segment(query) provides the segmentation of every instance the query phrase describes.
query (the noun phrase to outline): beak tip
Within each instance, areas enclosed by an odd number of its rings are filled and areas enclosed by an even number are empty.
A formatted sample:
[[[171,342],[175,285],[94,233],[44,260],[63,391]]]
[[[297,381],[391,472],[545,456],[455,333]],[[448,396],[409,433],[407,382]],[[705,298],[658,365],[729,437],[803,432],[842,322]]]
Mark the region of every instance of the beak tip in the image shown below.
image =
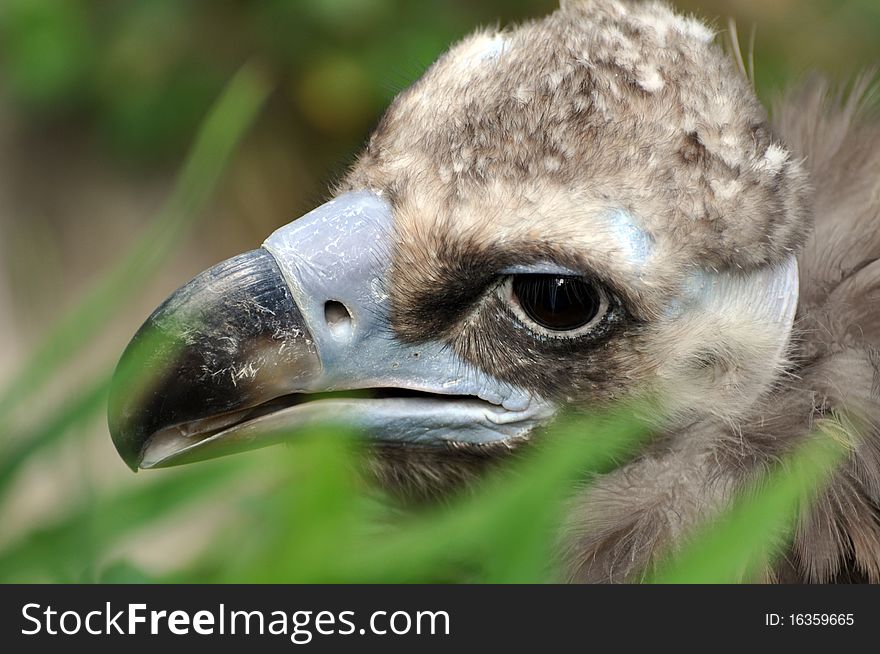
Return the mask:
[[[118,455],[129,469],[134,472],[138,472],[142,454],[143,440],[138,437],[132,421],[127,422],[123,419],[119,404],[111,392],[107,415],[108,427],[112,442]]]
[[[139,470],[142,457],[142,451],[135,445],[136,439],[112,429],[111,430],[112,439],[118,455],[129,469],[136,473]]]
[[[298,389],[299,379],[309,375],[320,366],[317,353],[277,261],[267,249],[260,248],[226,260],[205,271],[177,290],[146,319],[121,356],[109,390],[107,418],[110,435],[119,455],[132,471],[160,466],[169,453],[160,448],[161,460],[150,444],[161,444],[152,438],[170,426],[194,422],[257,405],[265,399],[284,395]],[[255,369],[253,377],[243,380],[228,371]],[[275,366],[260,365],[270,353]]]

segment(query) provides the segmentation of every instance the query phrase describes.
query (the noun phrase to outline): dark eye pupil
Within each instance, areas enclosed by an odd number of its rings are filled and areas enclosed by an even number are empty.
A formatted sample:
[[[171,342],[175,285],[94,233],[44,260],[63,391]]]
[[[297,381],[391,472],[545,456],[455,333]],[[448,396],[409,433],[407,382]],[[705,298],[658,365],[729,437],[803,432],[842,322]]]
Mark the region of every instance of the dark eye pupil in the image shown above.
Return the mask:
[[[527,316],[543,327],[556,331],[567,331],[579,328],[592,321],[600,310],[601,298],[597,288],[580,277],[569,276],[530,274],[532,275],[518,275],[513,278],[513,293]]]

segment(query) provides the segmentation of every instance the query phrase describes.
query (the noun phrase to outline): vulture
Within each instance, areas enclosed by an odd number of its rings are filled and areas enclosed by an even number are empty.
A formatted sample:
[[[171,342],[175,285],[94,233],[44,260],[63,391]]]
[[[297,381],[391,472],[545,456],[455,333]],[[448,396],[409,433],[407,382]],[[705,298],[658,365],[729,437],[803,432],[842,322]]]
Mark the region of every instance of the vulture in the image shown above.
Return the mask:
[[[370,467],[379,483],[413,499],[444,497],[536,441],[561,411],[594,411],[643,394],[661,399],[651,411],[652,436],[633,459],[593,480],[587,493],[574,489],[559,553],[567,580],[578,582],[638,582],[697,526],[726,507],[749,479],[774,465],[828,422],[851,437],[845,461],[798,521],[790,548],[762,573],[764,582],[880,582],[880,127],[870,109],[873,88],[868,75],[841,94],[820,78],[810,78],[780,96],[770,119],[747,77],[703,22],[654,1],[564,0],[553,14],[519,26],[480,30],[453,46],[391,104],[327,202],[271,234],[260,247],[213,266],[176,291],[150,316],[122,356],[122,366],[150,333],[172,335],[174,357],[149,356],[139,365],[158,379],[142,394],[119,382],[111,394],[108,415],[113,442],[131,469],[172,466],[266,445],[328,418],[357,427],[372,445]]]

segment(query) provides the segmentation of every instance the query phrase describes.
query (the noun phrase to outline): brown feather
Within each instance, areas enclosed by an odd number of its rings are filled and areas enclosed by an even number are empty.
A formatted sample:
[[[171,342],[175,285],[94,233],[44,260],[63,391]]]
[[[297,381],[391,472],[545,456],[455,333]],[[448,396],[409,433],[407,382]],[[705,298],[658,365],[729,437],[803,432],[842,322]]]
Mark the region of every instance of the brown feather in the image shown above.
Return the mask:
[[[593,407],[644,387],[664,392],[674,416],[639,459],[595,480],[574,498],[562,540],[562,556],[572,581],[627,581],[643,577],[659,559],[685,541],[697,525],[728,507],[736,492],[822,427],[853,444],[852,455],[798,526],[793,549],[761,578],[770,581],[880,580],[880,122],[868,109],[873,94],[869,75],[860,79],[846,98],[817,78],[782,97],[771,126],[749,83],[697,19],[678,16],[662,3],[572,0],[546,19],[497,33],[481,31],[454,47],[391,105],[341,189],[372,188],[394,205],[397,236],[389,290],[395,334],[408,342],[440,336],[465,359],[503,379],[568,405]],[[512,252],[517,258],[558,258],[606,283],[627,307],[618,329],[605,340],[578,346],[537,341],[523,330],[511,331],[498,298],[483,290]],[[764,339],[767,325],[728,314],[664,314],[695,269],[736,275],[777,265],[799,250],[801,296],[791,345],[781,358]],[[383,482],[423,499],[472,480],[504,452],[387,450],[374,467]],[[606,219],[609,211],[621,207],[639,219],[656,251],[642,269],[627,260]]]
[[[792,551],[764,575],[765,580],[812,582],[853,581],[880,582],[880,276],[880,122],[869,108],[874,94],[869,75],[859,79],[848,97],[832,93],[827,82],[817,78],[785,95],[776,107],[775,130],[804,161],[812,177],[816,230],[799,256],[802,294],[788,371],[748,418],[735,425],[702,422],[668,438],[669,449],[661,446],[633,465],[603,478],[574,502],[564,552],[573,581],[625,581],[641,578],[663,554],[675,548],[689,528],[723,508],[745,479],[779,459],[828,420],[854,444],[853,453],[799,523]],[[707,450],[692,447],[694,442],[713,443]]]
[[[832,90],[826,81],[816,78],[786,95],[776,108],[776,130],[806,162],[814,189],[815,231],[799,258],[802,290],[798,313],[800,337],[796,386],[811,394],[823,413],[858,416],[860,424],[853,428],[860,433],[852,456],[799,529],[795,546],[796,566],[803,580],[825,582],[859,573],[872,582],[880,582],[880,374],[880,120],[872,107],[876,98],[871,74],[858,79],[847,97]]]

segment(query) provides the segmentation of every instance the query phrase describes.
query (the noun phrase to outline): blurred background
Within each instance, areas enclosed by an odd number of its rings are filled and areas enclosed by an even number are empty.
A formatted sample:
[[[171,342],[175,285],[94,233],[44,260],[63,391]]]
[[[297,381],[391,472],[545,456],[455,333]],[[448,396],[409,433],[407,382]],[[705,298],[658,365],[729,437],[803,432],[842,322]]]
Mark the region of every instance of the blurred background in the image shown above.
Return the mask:
[[[38,447],[26,448],[30,425],[62,409],[75,392],[108,369],[143,319],[172,290],[215,262],[257,246],[271,231],[324,200],[328,186],[345,170],[391,97],[415,79],[447,45],[478,26],[535,18],[555,9],[554,0],[117,0],[1,0],[0,5],[0,388],[14,384],[30,353],[137,240],[165,202],[199,124],[230,78],[247,61],[257,61],[271,80],[273,92],[236,151],[218,189],[189,234],[146,283],[127,295],[90,345],[79,350],[70,365],[53,372],[46,386],[0,421],[0,462],[19,451],[0,478],[0,580],[100,580],[114,562],[126,561],[124,579],[166,574],[196,560],[229,522],[249,511],[245,493],[259,495],[267,482],[255,458],[249,471],[205,487],[198,500],[179,507],[173,496],[140,508],[150,520],[132,519],[86,555],[77,544],[89,531],[71,517],[93,516],[114,499],[145,485],[175,481],[180,471],[131,474],[114,453],[101,411]],[[680,0],[672,4],[710,20],[720,32],[734,17],[745,51],[755,25],[756,86],[764,99],[810,70],[818,70],[841,82],[880,61],[880,0]],[[42,551],[53,551],[51,562],[39,560]],[[112,510],[127,512],[131,505],[123,503]],[[240,497],[229,486],[247,489]]]

